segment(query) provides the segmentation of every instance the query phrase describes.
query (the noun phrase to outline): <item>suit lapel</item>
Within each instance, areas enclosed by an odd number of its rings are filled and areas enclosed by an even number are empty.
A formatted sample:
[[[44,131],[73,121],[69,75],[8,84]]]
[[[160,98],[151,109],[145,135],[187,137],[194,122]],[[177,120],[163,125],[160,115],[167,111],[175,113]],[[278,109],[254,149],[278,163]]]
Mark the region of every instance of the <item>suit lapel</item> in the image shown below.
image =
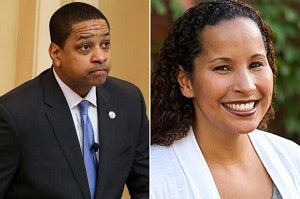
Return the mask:
[[[53,129],[53,131],[64,155],[67,160],[75,178],[81,189],[83,195],[86,199],[90,198],[88,183],[85,171],[85,168],[80,147],[71,113],[66,100],[57,82],[51,69],[45,74],[45,78],[43,79],[45,95],[45,102],[50,108],[47,114],[47,117]]]
[[[110,174],[112,153],[111,150],[114,146],[115,142],[115,134],[116,130],[115,129],[117,125],[115,125],[115,119],[109,116],[109,112],[112,111],[117,114],[117,108],[110,96],[110,94],[106,88],[105,84],[97,87],[98,120],[99,130],[99,142],[100,146],[99,155],[99,165],[98,170],[97,189],[96,198],[102,196],[104,189],[106,181]]]

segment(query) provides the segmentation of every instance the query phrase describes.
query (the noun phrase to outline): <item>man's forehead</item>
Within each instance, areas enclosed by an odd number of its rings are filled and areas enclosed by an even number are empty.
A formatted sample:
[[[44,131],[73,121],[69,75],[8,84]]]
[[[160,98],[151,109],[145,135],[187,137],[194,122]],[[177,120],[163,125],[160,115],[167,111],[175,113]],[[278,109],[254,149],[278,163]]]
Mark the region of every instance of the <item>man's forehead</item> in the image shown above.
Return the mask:
[[[101,35],[109,35],[110,30],[108,25],[106,21],[103,19],[96,19],[94,20],[89,20],[81,22],[75,23],[72,26],[71,34],[83,34],[86,32],[95,32],[100,31],[101,33]]]
[[[76,23],[71,24],[71,29],[74,30],[78,28],[91,27],[97,27],[101,28],[106,29],[104,28],[109,29],[109,27],[107,21],[103,19],[91,19],[93,20],[89,20],[78,22],[74,22]]]

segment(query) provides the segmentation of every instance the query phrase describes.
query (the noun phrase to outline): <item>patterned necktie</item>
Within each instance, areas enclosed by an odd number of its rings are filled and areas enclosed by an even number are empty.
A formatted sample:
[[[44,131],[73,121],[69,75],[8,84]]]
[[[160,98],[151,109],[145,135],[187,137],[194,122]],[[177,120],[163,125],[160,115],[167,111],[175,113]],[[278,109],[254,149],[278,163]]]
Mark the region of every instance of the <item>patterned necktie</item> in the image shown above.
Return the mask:
[[[83,131],[83,154],[86,171],[90,190],[91,196],[92,199],[95,197],[96,182],[97,170],[97,164],[96,153],[92,150],[92,146],[94,143],[94,134],[91,122],[88,115],[88,110],[89,102],[86,100],[82,100],[78,105],[80,111],[81,117],[81,123]]]

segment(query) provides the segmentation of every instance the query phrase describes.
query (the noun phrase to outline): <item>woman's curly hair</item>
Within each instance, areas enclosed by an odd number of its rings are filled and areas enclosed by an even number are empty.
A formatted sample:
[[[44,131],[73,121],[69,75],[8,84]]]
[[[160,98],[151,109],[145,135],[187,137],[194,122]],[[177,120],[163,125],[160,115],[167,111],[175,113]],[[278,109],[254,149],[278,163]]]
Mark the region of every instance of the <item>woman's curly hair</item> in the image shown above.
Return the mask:
[[[216,25],[222,21],[240,17],[244,17],[252,19],[258,26],[262,35],[267,54],[267,59],[272,70],[274,85],[276,81],[277,69],[275,65],[275,55],[272,40],[272,32],[268,25],[263,20],[259,12],[254,9],[249,5],[245,3],[233,0],[219,0],[211,2],[202,2],[186,11],[182,16],[177,19],[174,26],[169,33],[160,52],[158,59],[155,64],[151,79],[151,143],[168,146],[176,140],[183,138],[187,133],[192,123],[194,116],[194,109],[192,99],[184,97],[181,92],[177,79],[177,71],[180,64],[186,72],[193,73],[194,67],[194,61],[197,56],[203,52],[203,41],[201,41],[201,34],[205,26],[210,25]],[[268,120],[274,118],[274,112],[271,105],[257,128],[261,129],[266,129]],[[273,97],[275,90],[273,89]]]

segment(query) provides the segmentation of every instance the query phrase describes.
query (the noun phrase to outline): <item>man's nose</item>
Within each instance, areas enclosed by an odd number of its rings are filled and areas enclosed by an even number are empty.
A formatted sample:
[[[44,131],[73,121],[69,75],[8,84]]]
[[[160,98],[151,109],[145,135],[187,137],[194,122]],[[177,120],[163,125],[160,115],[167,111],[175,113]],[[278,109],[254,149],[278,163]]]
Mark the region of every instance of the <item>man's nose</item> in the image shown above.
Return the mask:
[[[107,52],[106,52],[102,49],[99,47],[95,48],[94,47],[91,59],[92,62],[97,62],[101,64],[105,62],[107,59]]]

